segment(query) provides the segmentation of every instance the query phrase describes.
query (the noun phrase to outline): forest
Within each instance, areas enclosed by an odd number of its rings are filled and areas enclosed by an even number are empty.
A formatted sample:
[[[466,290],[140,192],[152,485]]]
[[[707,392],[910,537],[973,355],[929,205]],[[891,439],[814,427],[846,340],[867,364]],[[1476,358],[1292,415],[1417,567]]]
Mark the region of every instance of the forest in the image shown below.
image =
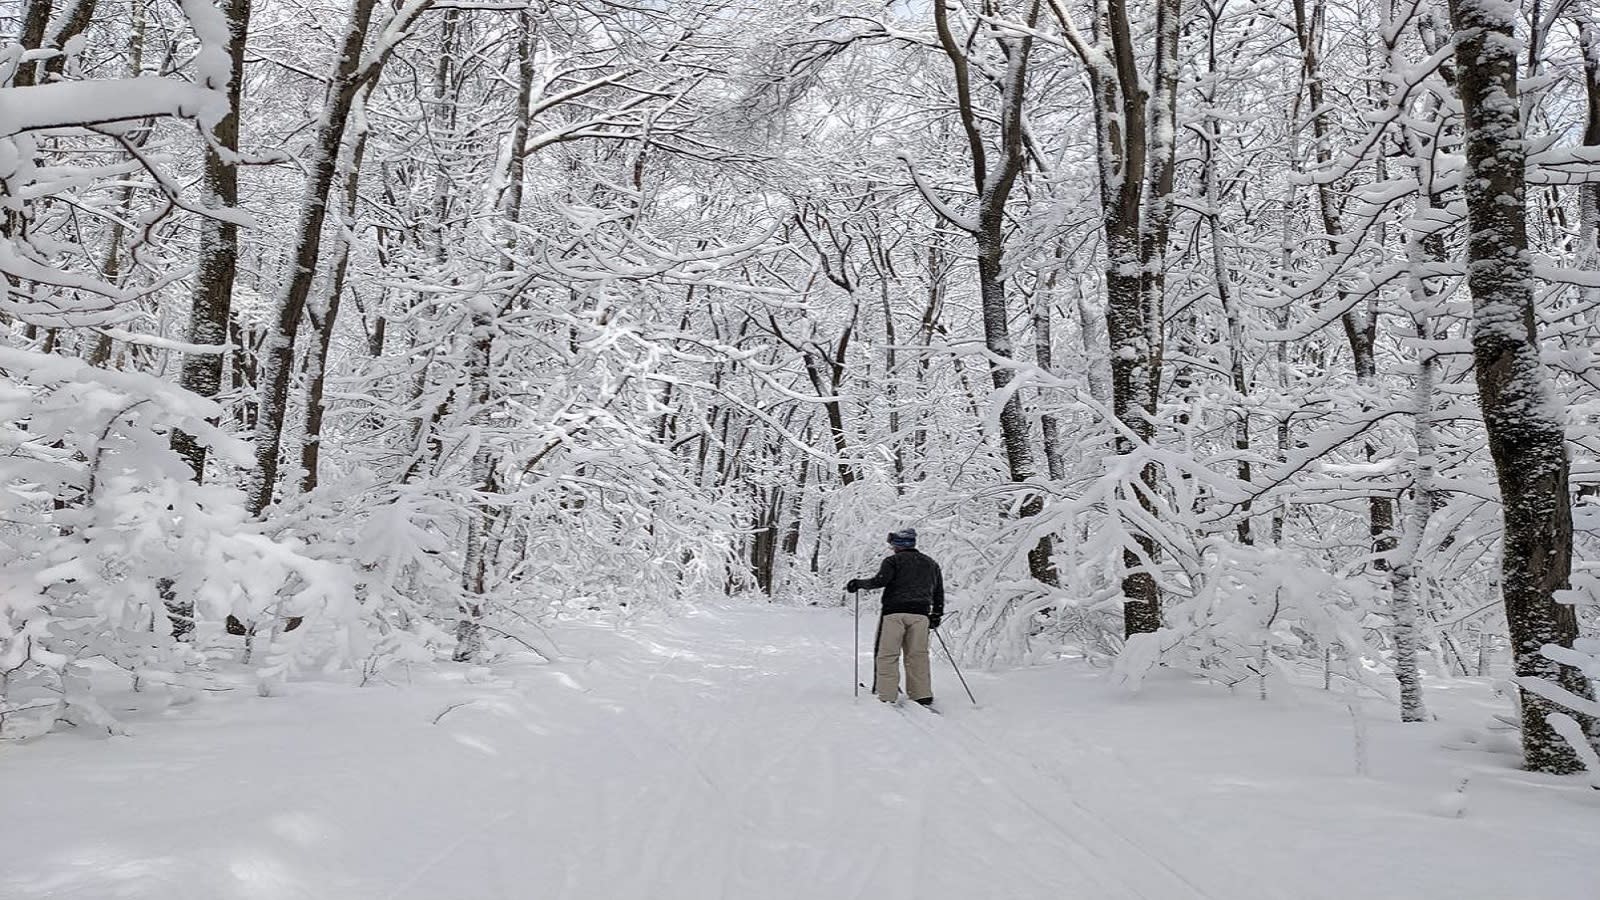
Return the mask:
[[[247,673],[253,693],[285,695],[309,672],[367,683],[404,671],[556,656],[549,629],[590,616],[629,622],[732,602],[838,608],[846,579],[873,571],[887,530],[914,526],[943,568],[951,603],[939,634],[974,673],[1080,658],[1127,687],[1177,672],[1254,698],[1293,682],[1380,698],[1386,718],[1425,724],[1439,683],[1493,680],[1529,771],[1600,774],[1600,267],[1600,13],[1590,0],[17,0],[0,7],[0,737],[49,744],[61,731],[121,733],[120,691],[202,694],[224,674]]]

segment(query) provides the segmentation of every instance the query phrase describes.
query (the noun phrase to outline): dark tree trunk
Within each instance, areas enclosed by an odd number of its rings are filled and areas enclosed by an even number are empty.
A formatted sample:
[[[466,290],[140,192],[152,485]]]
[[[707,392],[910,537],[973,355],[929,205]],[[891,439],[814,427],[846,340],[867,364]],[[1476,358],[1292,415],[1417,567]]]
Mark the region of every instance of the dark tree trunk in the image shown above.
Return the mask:
[[[751,567],[759,589],[770,597],[774,588],[778,531],[778,520],[784,503],[783,490],[771,489],[755,493],[759,503],[754,532],[751,538]]]
[[[23,16],[17,39],[18,44],[25,49],[38,49],[42,47],[52,10],[52,0],[28,0],[23,11]],[[17,87],[33,86],[37,81],[38,63],[19,64],[13,76],[12,86]]]
[[[1226,347],[1229,380],[1239,399],[1234,445],[1240,456],[1235,470],[1241,483],[1249,485],[1252,479],[1250,422],[1247,402],[1251,387],[1245,371],[1245,335],[1239,301],[1235,295],[1224,247],[1226,231],[1221,221],[1222,195],[1217,171],[1223,124],[1218,117],[1209,114],[1204,120],[1204,146],[1200,187],[1206,202],[1214,289],[1224,318],[1227,334]],[[1204,98],[1208,106],[1214,106],[1215,78],[1218,74],[1217,41],[1223,9],[1207,5],[1205,9],[1209,19],[1207,46],[1207,71],[1214,81]],[[1247,500],[1240,507],[1241,515],[1235,531],[1242,545],[1253,545],[1252,503]]]
[[[1009,330],[1009,309],[1002,265],[1005,246],[1005,207],[1026,163],[1023,112],[1033,41],[1031,36],[998,37],[1008,66],[996,85],[1000,95],[998,139],[993,148],[985,141],[982,124],[988,117],[979,110],[972,93],[972,69],[966,50],[952,31],[945,3],[933,3],[936,30],[941,47],[951,62],[956,83],[958,112],[967,141],[977,204],[974,221],[952,221],[971,234],[975,242],[985,344],[994,359],[989,366],[991,382],[996,393],[1004,392],[1015,378],[1009,362],[1015,355]],[[1002,408],[998,423],[1011,482],[1022,485],[1033,480],[1036,474],[1030,431],[1018,394],[1013,392]],[[1054,588],[1060,581],[1053,562],[1054,539],[1046,533],[1028,551],[1029,573],[1040,583]],[[1042,513],[1044,499],[1038,491],[1024,486],[1021,502],[1015,505],[1020,519],[1027,520]],[[1023,23],[1032,28],[1037,22],[1041,4],[1036,0],[1027,5]]]
[[[1588,9],[1573,13],[1579,24],[1579,36],[1583,59],[1586,105],[1586,124],[1582,142],[1585,147],[1600,147],[1600,27]],[[1578,186],[1580,229],[1579,266],[1587,271],[1600,271],[1600,181],[1592,181]],[[1591,309],[1600,311],[1600,288],[1588,288],[1582,292]],[[1600,483],[1592,482],[1579,487],[1579,497],[1600,496]]]
[[[1012,358],[1013,350],[1007,324],[1008,312],[1004,281],[1001,274],[999,226],[996,222],[994,236],[980,236],[978,264],[986,342],[990,352],[1002,358]],[[1019,392],[1012,392],[1002,408],[1000,416],[1001,436],[1012,481],[1018,483],[1030,482],[1035,476],[1035,464],[1028,423],[1023,411]],[[1046,534],[1028,551],[1029,570],[1034,578],[1045,585],[1056,586],[1060,581],[1052,560],[1054,540]],[[1043,498],[1037,491],[1029,489],[1017,507],[1018,518],[1030,519],[1043,511]],[[1015,376],[1010,366],[996,363],[990,366],[991,381],[996,392],[1005,391]]]
[[[52,9],[52,0],[27,0],[24,8],[17,38],[18,45],[25,50],[37,49],[42,46]],[[0,238],[12,239],[25,237],[28,230],[29,205],[19,199],[15,208],[9,202],[0,220]],[[12,76],[11,87],[31,87],[37,83],[39,68],[37,63],[19,63]],[[31,341],[35,336],[35,326],[25,323],[25,337]],[[0,195],[8,195],[10,191],[9,182],[0,182]],[[21,283],[15,276],[8,274],[4,277],[13,287]]]
[[[1053,323],[1053,301],[1056,283],[1060,273],[1058,256],[1058,267],[1052,272],[1034,298],[1033,321],[1036,365],[1046,374],[1054,374]],[[1041,429],[1043,437],[1047,473],[1052,481],[1064,479],[1066,472],[1062,449],[1059,417],[1051,411],[1051,391],[1041,391],[1038,396],[1041,407]]]
[[[68,42],[82,33],[94,19],[96,7],[96,0],[78,0],[70,8],[66,17],[49,37],[47,42],[50,46],[59,50],[64,50]],[[46,75],[58,78],[64,74],[67,57],[64,52],[44,62]]]
[[[209,217],[199,220],[197,279],[190,300],[188,339],[192,344],[226,345],[238,254],[238,226],[229,221]],[[250,0],[229,0],[226,10],[230,33],[230,56],[229,111],[216,125],[212,134],[215,144],[205,143],[202,177],[202,196],[207,208],[231,213],[238,203],[237,166],[215,148],[237,153],[239,145],[239,116],[250,11]],[[219,353],[185,355],[180,374],[180,385],[187,390],[211,399],[219,392],[225,355]],[[174,430],[171,446],[187,461],[197,483],[203,480],[207,449],[186,433]]]
[[[894,318],[894,308],[891,297],[891,271],[886,262],[877,265],[882,315],[884,319],[885,343],[885,373],[884,386],[885,398],[888,409],[888,423],[889,439],[892,445],[892,459],[894,474],[894,486],[897,496],[904,493],[906,481],[906,461],[903,438],[901,432],[901,416],[899,392],[899,369],[897,349],[898,342]],[[888,252],[873,245],[875,263],[880,256],[887,258]]]
[[[289,381],[292,373],[295,344],[320,257],[323,230],[341,146],[352,108],[365,83],[379,79],[386,60],[415,21],[432,3],[426,2],[402,8],[385,28],[386,37],[368,63],[363,66],[363,51],[377,0],[353,0],[349,23],[325,96],[317,131],[306,160],[307,179],[295,235],[296,239],[288,280],[280,296],[274,322],[264,342],[259,391],[260,401],[255,428],[256,469],[249,493],[249,509],[257,516],[271,503],[277,482]]]
[[[1502,589],[1517,676],[1551,681],[1580,696],[1593,697],[1588,680],[1578,670],[1550,661],[1539,652],[1544,645],[1571,646],[1578,633],[1574,606],[1557,603],[1553,593],[1568,586],[1572,559],[1572,519],[1563,418],[1550,404],[1554,395],[1540,360],[1532,291],[1533,278],[1526,225],[1525,148],[1518,108],[1517,41],[1514,37],[1514,6],[1451,0],[1457,62],[1457,83],[1465,117],[1466,176],[1463,182],[1468,211],[1468,282],[1473,302],[1473,349],[1479,397],[1502,499],[1504,526]],[[1525,689],[1521,692],[1523,749],[1528,770],[1567,774],[1582,769],[1578,755],[1551,729],[1546,716],[1559,710],[1553,703]]]
[[[199,222],[198,270],[190,304],[188,339],[190,343],[219,346],[226,344],[238,255],[238,226],[229,221],[205,216]],[[207,208],[230,215],[238,204],[237,166],[215,147],[236,153],[239,146],[239,121],[250,10],[250,0],[229,0],[225,8],[229,31],[230,82],[227,89],[229,110],[213,129],[212,141],[205,144],[202,174],[202,198]],[[178,377],[181,388],[211,399],[219,393],[224,356],[220,353],[186,354]],[[175,639],[186,640],[195,627],[193,598],[177,597],[171,582],[164,579],[159,583]],[[204,482],[206,447],[181,430],[172,431],[171,448],[186,460],[196,483]]]
[[[1332,152],[1317,46],[1318,32],[1324,17],[1321,0],[1308,16],[1304,0],[1295,0],[1294,8],[1308,100],[1310,105],[1315,158],[1320,167],[1331,164]],[[1362,310],[1341,293],[1336,300],[1341,307],[1348,306],[1339,318],[1350,349],[1357,385],[1363,389],[1372,388],[1376,378],[1376,314],[1371,310]],[[1393,529],[1393,503],[1387,496],[1372,496],[1368,502],[1369,531],[1375,568],[1381,572],[1388,572],[1390,556],[1396,545]],[[1343,252],[1343,231],[1339,208],[1333,195],[1334,185],[1320,179],[1317,185],[1318,205],[1331,257]],[[1376,448],[1369,443],[1364,448],[1369,461],[1376,457]]]
[[[120,285],[123,274],[122,244],[126,236],[126,223],[118,216],[112,223],[101,268],[102,277],[108,284]],[[142,74],[146,31],[146,9],[144,0],[134,0],[130,7],[131,18],[128,74],[133,78]],[[108,366],[112,357],[113,341],[109,334],[99,333],[85,357],[89,365],[99,368]],[[118,208],[130,208],[134,192],[132,185],[125,185],[120,192]]]
[[[804,515],[806,490],[811,464],[807,457],[801,456],[799,463],[799,470],[795,489],[791,493],[784,536],[782,542],[782,552],[785,557],[793,558],[798,554],[801,536],[802,520]]]
[[[259,407],[255,431],[255,448],[257,467],[249,495],[249,509],[257,516],[272,502],[280,461],[280,448],[296,340],[319,260],[330,191],[337,166],[338,152],[357,91],[362,52],[376,0],[354,0],[350,21],[333,76],[328,85],[321,119],[307,162],[308,176],[298,222],[292,267],[277,308],[275,320],[264,345]]]
[[[1140,83],[1126,0],[1108,0],[1105,26],[1111,43],[1114,73],[1098,73],[1093,80],[1097,99],[1103,215],[1107,245],[1106,319],[1111,358],[1113,414],[1134,437],[1118,434],[1117,451],[1125,455],[1135,451],[1135,440],[1147,444],[1154,439],[1153,415],[1160,382],[1162,323],[1149,318],[1160,302],[1153,297],[1154,281],[1146,276],[1148,238],[1140,220],[1145,211],[1143,193],[1150,161],[1148,100]],[[1156,632],[1161,625],[1159,586],[1144,559],[1154,560],[1159,550],[1152,537],[1142,533],[1135,536],[1138,547],[1124,550],[1124,635]],[[1137,501],[1150,510],[1157,481],[1153,465],[1142,470],[1143,489]],[[1152,176],[1151,187],[1161,179]]]
[[[302,492],[309,493],[318,487],[321,443],[325,413],[324,398],[329,356],[346,283],[354,234],[359,180],[368,134],[364,127],[358,134],[352,147],[344,181],[337,258],[326,296],[321,304],[313,304],[308,311],[313,331],[312,343],[306,363],[306,420],[301,449]],[[370,97],[370,83],[366,94]]]

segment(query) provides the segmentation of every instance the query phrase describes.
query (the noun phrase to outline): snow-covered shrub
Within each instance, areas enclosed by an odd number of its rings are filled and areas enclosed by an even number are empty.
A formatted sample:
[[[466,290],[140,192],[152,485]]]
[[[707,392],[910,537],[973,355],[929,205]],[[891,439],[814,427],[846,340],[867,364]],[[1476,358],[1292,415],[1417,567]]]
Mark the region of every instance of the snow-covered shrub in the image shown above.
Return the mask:
[[[70,358],[0,347],[0,610],[0,710],[11,733],[47,729],[56,718],[110,726],[110,718],[95,702],[84,662],[100,659],[144,684],[182,682],[197,661],[189,645],[173,640],[163,593],[194,599],[198,615],[210,621],[336,610],[347,591],[336,567],[311,559],[293,536],[270,537],[245,516],[242,493],[230,487],[194,485],[184,461],[170,449],[170,430],[180,427],[236,462],[247,460],[247,447],[220,434],[207,420],[221,412],[215,404],[150,375],[96,368]]]
[[[1156,666],[1169,666],[1232,686],[1253,679],[1267,679],[1290,660],[1305,653],[1308,642],[1322,648],[1339,647],[1351,655],[1366,652],[1360,629],[1361,610],[1370,604],[1366,582],[1335,576],[1295,551],[1241,545],[1220,538],[1207,541],[1201,549],[1202,564],[1189,595],[1173,599],[1164,610],[1166,625],[1156,632],[1132,636],[1117,660],[1114,672],[1124,683],[1136,688]]]

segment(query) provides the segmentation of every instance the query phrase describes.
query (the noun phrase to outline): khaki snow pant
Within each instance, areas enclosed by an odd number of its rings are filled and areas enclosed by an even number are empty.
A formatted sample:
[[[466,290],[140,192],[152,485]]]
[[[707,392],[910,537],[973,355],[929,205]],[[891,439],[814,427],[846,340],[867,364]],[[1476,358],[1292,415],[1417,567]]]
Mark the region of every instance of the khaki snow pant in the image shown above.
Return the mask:
[[[899,692],[899,663],[903,651],[905,659],[907,696],[914,700],[931,699],[933,695],[929,662],[929,617],[918,614],[895,613],[883,616],[880,623],[876,652],[875,689],[880,699],[889,703],[897,700]]]

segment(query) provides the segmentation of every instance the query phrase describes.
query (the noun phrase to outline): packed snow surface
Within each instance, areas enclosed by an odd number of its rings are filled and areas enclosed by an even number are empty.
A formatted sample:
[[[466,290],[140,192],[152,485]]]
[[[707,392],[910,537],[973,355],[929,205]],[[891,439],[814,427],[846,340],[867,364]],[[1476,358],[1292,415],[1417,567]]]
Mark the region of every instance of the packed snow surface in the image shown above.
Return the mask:
[[[1526,775],[1493,739],[1466,733],[1500,707],[1481,680],[1429,682],[1437,722],[1401,727],[1379,700],[1362,708],[1366,776],[1356,775],[1354,729],[1340,697],[1307,688],[1268,699],[1168,676],[1129,696],[1093,667],[1067,662],[996,674],[967,673],[982,706],[973,708],[943,661],[934,670],[944,716],[851,697],[851,617],[836,608],[721,607],[662,621],[562,626],[559,662],[520,661],[357,685],[298,680],[280,697],[259,699],[245,685],[185,706],[129,713],[131,738],[65,734],[0,749],[0,898],[236,900],[547,900],[832,900],[1109,900],[1592,897],[1600,877],[1600,795],[1578,779]]]

